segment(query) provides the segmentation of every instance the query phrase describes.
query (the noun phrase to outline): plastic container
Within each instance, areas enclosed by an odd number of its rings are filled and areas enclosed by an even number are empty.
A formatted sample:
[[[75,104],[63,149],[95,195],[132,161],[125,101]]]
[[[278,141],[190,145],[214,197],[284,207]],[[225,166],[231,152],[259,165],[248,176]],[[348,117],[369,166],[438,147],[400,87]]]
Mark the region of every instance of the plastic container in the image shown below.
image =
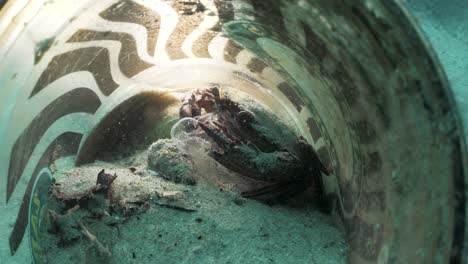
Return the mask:
[[[2,211],[0,225],[0,256],[3,263],[28,263],[42,253],[38,229],[47,213],[46,197],[54,160],[71,155],[79,164],[93,159],[87,151],[95,144],[90,138],[108,114],[129,100],[154,89],[194,88],[203,83],[243,84],[245,91],[260,99],[273,98],[271,105],[285,110],[326,163],[333,168],[333,174],[324,178],[330,212],[346,233],[350,247],[349,263],[467,263],[466,197],[465,189],[468,181],[466,146],[461,123],[445,76],[430,46],[399,1],[304,1],[252,1],[244,0],[187,2],[155,1],[24,1],[7,1],[0,13],[0,157],[0,207]]]

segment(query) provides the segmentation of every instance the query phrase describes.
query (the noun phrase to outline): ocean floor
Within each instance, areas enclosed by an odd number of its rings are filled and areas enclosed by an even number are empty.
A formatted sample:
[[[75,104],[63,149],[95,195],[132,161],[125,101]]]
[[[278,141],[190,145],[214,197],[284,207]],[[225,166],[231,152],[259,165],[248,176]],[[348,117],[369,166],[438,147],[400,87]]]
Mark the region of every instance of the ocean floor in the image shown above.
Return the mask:
[[[105,218],[82,217],[85,227],[110,251],[111,256],[101,253],[85,236],[80,236],[75,240],[62,245],[58,236],[54,234],[47,234],[47,263],[300,263],[346,263],[347,249],[343,232],[337,229],[329,216],[323,214],[313,207],[302,207],[296,208],[283,205],[270,206],[257,201],[243,198],[237,193],[222,185],[200,180],[193,186],[173,183],[155,175],[152,171],[146,169],[146,153],[141,153],[131,158],[112,163],[98,162],[81,167],[56,172],[56,178],[62,189],[72,193],[79,192],[95,184],[97,174],[104,168],[107,172],[118,176],[113,184],[114,193],[121,193],[126,203],[136,203],[137,210],[127,215],[109,212],[108,218],[116,218],[112,221]],[[173,205],[174,207],[165,207],[160,205]],[[146,201],[143,205],[137,206],[142,201]]]

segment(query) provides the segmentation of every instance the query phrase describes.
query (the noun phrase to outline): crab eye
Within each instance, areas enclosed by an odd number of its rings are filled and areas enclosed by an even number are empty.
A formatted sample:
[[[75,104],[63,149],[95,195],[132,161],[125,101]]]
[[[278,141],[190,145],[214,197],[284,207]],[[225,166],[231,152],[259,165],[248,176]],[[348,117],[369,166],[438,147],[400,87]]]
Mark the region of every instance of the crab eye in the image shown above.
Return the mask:
[[[244,124],[251,123],[254,121],[255,121],[255,117],[251,112],[247,111],[241,111],[237,114],[237,118],[239,122]]]

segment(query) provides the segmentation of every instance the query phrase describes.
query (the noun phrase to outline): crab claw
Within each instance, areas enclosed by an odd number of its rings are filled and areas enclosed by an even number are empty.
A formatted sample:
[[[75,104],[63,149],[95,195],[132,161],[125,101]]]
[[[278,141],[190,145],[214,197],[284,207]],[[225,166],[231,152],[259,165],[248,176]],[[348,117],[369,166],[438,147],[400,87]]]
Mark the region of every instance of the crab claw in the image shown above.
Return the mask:
[[[297,180],[301,175],[300,173],[305,169],[297,156],[291,153],[285,151],[263,152],[254,145],[248,141],[244,142],[227,133],[224,133],[220,130],[214,129],[199,121],[200,127],[205,131],[206,135],[214,141],[210,154],[213,158],[225,167],[233,171],[254,179],[266,181],[286,181]]]
[[[201,122],[198,123],[198,124],[209,137],[212,138],[215,143],[219,145],[219,147],[223,149],[228,148],[230,148],[233,143],[233,141],[228,138],[223,136],[219,133],[218,133],[213,129],[208,127],[208,126]]]
[[[298,138],[296,145],[297,151],[301,157],[302,160],[308,161],[310,162],[312,167],[318,168],[321,171],[328,176],[331,173],[329,168],[323,164],[323,163],[319,158],[318,154],[317,153],[311,145],[302,137],[302,136]]]
[[[246,158],[246,155],[252,155],[258,152],[258,149],[253,145],[248,142],[245,145],[241,140],[232,137],[221,127],[219,130],[208,127],[205,123],[199,122],[199,125],[202,129],[214,142],[210,154],[214,159],[227,168],[241,174],[246,174],[253,178],[256,178],[258,173],[251,169],[255,167],[253,159]],[[248,148],[250,150],[245,153],[245,152]]]

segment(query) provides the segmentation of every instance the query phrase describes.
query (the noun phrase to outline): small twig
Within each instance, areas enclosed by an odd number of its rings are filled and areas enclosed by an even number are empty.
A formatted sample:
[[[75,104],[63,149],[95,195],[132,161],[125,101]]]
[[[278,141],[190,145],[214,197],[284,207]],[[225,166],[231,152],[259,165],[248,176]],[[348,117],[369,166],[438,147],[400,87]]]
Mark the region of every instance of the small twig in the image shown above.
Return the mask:
[[[157,193],[158,198],[161,198],[169,200],[178,200],[182,198],[183,197],[183,193],[180,191],[165,191],[167,192]]]
[[[93,245],[95,245],[98,250],[99,253],[107,255],[109,257],[113,256],[112,255],[108,248],[109,247],[104,246],[96,237],[97,236],[93,235],[81,222],[79,224],[82,229],[82,233],[90,240]]]
[[[73,212],[77,211],[80,207],[79,205],[75,205],[75,206],[71,208],[63,215],[58,214],[55,210],[49,210],[49,213],[53,222],[56,223],[58,219],[62,219],[62,218],[70,216]]]
[[[79,201],[85,198],[89,198],[97,189],[96,186],[93,186],[88,189],[82,192],[78,193],[68,194],[64,194],[63,192],[59,192],[55,190],[52,191],[51,194],[54,197],[58,200],[66,202],[69,201]]]
[[[168,204],[164,204],[155,202],[155,204],[161,207],[172,209],[185,212],[195,212],[198,210],[182,207]]]

